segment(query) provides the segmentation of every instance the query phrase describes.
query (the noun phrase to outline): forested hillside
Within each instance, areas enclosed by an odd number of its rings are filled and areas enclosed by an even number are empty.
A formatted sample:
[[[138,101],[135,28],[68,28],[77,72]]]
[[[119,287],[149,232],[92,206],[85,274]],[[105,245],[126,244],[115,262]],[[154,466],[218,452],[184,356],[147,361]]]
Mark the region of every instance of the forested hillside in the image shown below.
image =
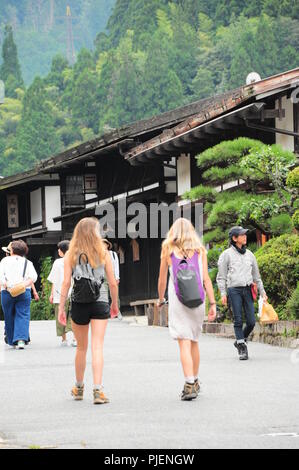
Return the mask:
[[[13,47],[14,35],[12,29],[7,26],[3,44],[3,63],[0,70],[0,77],[6,81],[9,94],[4,105],[0,106],[0,174],[7,175],[29,168],[37,161],[120,125],[151,116],[202,98],[223,92],[244,84],[247,74],[254,70],[264,77],[299,66],[299,2],[292,0],[253,0],[249,2],[234,0],[175,0],[171,2],[164,0],[117,0],[105,32],[100,28],[92,49],[81,49],[73,67],[62,55],[54,56],[50,72],[46,77],[37,79],[26,89],[19,74],[20,53]],[[85,5],[100,5],[102,0],[86,1]],[[7,50],[12,51],[7,58]]]
[[[29,85],[37,75],[43,76],[49,72],[53,57],[58,53],[67,55],[67,6],[70,6],[70,11],[73,18],[72,22],[74,45],[77,52],[83,47],[91,48],[95,37],[100,31],[104,30],[116,0],[0,0],[0,22],[1,34],[0,39],[3,39],[4,26],[8,23],[12,26],[19,53],[20,63],[25,83]]]

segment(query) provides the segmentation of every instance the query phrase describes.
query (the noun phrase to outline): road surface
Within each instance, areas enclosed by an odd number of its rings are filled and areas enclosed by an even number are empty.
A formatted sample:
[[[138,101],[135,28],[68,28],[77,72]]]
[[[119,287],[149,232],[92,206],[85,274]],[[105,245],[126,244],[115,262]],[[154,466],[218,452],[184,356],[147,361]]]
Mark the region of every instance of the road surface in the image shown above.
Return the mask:
[[[108,405],[95,406],[92,402],[92,384],[90,352],[88,356],[85,398],[83,402],[74,402],[69,394],[74,381],[74,347],[61,348],[55,334],[55,322],[31,322],[31,344],[24,352],[10,349],[2,343],[4,322],[0,322],[0,372],[1,394],[0,417],[0,447],[29,448],[48,448],[68,449],[73,448],[140,449],[265,448],[299,448],[299,352],[257,343],[249,343],[250,361],[239,361],[231,340],[217,338],[212,336],[202,336],[200,342],[202,360],[200,374],[202,390],[198,399],[191,402],[180,402],[179,395],[184,383],[176,343],[171,339],[167,328],[142,326],[124,319],[110,321],[105,342],[105,361],[104,380],[105,390],[112,402]]]

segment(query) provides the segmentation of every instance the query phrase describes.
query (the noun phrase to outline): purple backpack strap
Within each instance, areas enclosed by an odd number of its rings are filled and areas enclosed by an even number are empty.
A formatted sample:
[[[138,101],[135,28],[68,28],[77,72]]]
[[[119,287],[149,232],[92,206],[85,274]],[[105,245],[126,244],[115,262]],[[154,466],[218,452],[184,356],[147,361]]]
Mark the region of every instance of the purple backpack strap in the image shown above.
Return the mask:
[[[180,299],[180,294],[178,285],[177,280],[177,274],[181,260],[179,259],[172,253],[171,255],[172,265],[173,277],[174,277],[173,281],[177,297]]]

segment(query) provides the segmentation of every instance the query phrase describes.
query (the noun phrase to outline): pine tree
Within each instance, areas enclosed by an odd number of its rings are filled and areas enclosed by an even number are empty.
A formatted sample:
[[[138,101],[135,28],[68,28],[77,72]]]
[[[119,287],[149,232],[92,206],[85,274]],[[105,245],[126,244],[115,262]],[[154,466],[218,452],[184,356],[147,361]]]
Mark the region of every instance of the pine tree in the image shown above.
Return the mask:
[[[17,130],[16,141],[16,161],[10,162],[9,166],[13,166],[13,172],[23,171],[34,166],[39,161],[57,153],[61,150],[61,143],[55,132],[53,111],[47,99],[46,91],[43,82],[40,78],[36,78],[34,82],[26,92],[23,103],[23,107],[22,118]]]
[[[5,35],[2,50],[2,56],[3,60],[2,64],[0,68],[0,79],[4,81],[6,89],[6,96],[14,98],[18,97],[15,91],[18,88],[24,88],[24,83],[22,77],[20,65],[18,59],[17,49],[16,45],[14,41],[12,28],[9,24],[5,28]]]
[[[206,98],[213,95],[214,93],[214,89],[212,75],[211,71],[205,68],[201,68],[203,69],[198,70],[197,74],[192,83],[192,87],[193,97],[194,100],[199,100],[203,98]]]

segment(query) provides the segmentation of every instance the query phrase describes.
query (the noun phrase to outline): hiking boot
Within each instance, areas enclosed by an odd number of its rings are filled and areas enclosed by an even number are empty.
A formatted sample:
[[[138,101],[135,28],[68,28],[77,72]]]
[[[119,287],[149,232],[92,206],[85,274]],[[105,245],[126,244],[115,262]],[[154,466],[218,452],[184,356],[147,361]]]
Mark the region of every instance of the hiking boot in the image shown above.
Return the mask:
[[[200,385],[198,379],[195,379],[194,383],[194,387],[197,395],[197,397],[200,391]]]
[[[184,401],[189,401],[197,397],[197,393],[196,391],[195,384],[193,384],[185,383],[184,388],[181,394],[181,400]]]
[[[248,349],[246,343],[241,343],[240,346],[239,359],[242,360],[248,360]]]
[[[16,347],[17,350],[21,350],[25,349],[25,342],[21,340],[22,341],[18,341]]]
[[[75,401],[78,401],[83,400],[84,389],[84,385],[81,387],[75,385],[72,389],[71,391],[71,395],[73,396]]]
[[[237,343],[237,341],[235,341],[234,346],[237,348],[239,356],[239,360],[247,360],[248,358],[248,351],[247,347],[246,342],[242,343]]]
[[[94,389],[93,391],[94,399],[94,404],[104,404],[109,403],[109,400],[105,395],[103,391],[103,390]]]

